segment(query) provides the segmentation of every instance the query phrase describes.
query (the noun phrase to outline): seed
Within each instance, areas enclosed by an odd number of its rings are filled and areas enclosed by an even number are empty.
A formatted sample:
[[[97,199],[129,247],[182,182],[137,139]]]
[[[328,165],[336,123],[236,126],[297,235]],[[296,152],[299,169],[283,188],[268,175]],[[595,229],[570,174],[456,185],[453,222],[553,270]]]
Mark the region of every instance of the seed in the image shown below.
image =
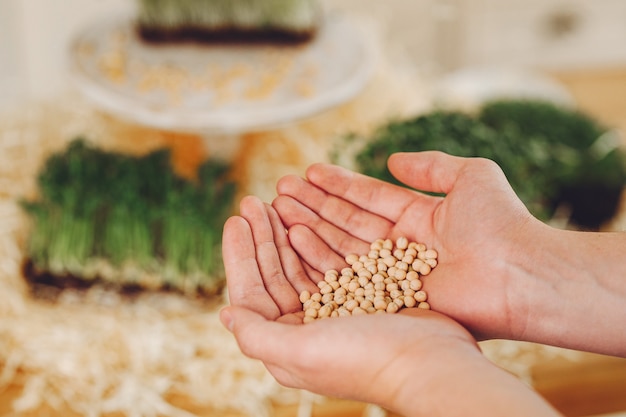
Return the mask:
[[[391,255],[383,258],[382,257],[382,261],[389,269],[389,267],[393,267],[397,261],[397,259]]]
[[[427,297],[427,293],[425,291],[419,290],[421,291],[417,291],[414,295],[415,300],[419,302],[423,302],[426,301]]]
[[[374,303],[374,307],[378,310],[386,310],[387,306],[388,303],[383,299],[385,298],[375,298]]]
[[[417,301],[411,296],[405,296],[404,299],[404,303],[405,307],[410,308],[415,307],[417,303]]]
[[[358,273],[359,270],[363,268],[364,268],[364,264],[358,260],[351,265],[353,271]]]
[[[356,307],[352,312],[352,315],[361,315],[368,314],[366,310],[360,307]]]
[[[409,283],[409,288],[414,291],[419,291],[422,287],[422,281],[418,279],[414,279],[416,280],[411,280]]]
[[[403,250],[408,248],[409,242],[407,238],[405,237],[399,237],[396,241],[396,247]]]
[[[430,266],[432,268],[436,267],[438,262],[437,259],[433,258],[428,258],[423,261]]]
[[[327,283],[336,282],[338,279],[338,275],[333,273],[326,273],[324,277],[324,281]]]
[[[320,288],[320,292],[322,295],[327,294],[332,292],[333,290],[332,286],[327,283],[326,282],[324,286]]]
[[[303,304],[311,298],[311,294],[309,291],[305,290],[301,292],[299,298],[301,303],[303,303]]]
[[[428,275],[431,271],[431,266],[426,263],[424,263],[420,268],[418,272],[422,275]]]
[[[358,261],[359,257],[357,254],[350,254],[346,256],[345,260],[348,265],[352,265],[356,262]]]
[[[387,313],[395,313],[399,311],[399,306],[395,303],[391,302],[393,303],[388,304],[386,310]]]
[[[383,244],[384,240],[382,239],[378,239],[371,243],[370,248],[372,250],[379,250],[383,248]]]
[[[330,317],[331,314],[333,310],[331,306],[329,305],[323,305],[318,312],[318,317],[322,318],[326,317]]]
[[[334,298],[334,302],[340,305],[344,304],[347,300],[347,299],[346,295],[339,294],[335,294]]]
[[[332,293],[327,293],[322,295],[322,301],[321,299],[322,304],[327,304],[332,301],[334,300],[334,294]]]
[[[369,284],[370,280],[368,277],[364,276],[359,276],[358,280],[358,284],[362,287],[364,287],[368,282]]]
[[[345,256],[346,267],[339,270],[332,269],[325,272],[323,279],[317,285],[320,291],[313,293],[305,289],[298,295],[304,312],[303,322],[307,323],[316,320],[332,317],[342,317],[350,315],[388,313],[395,313],[403,308],[417,307],[423,309],[430,309],[426,292],[422,290],[422,283],[420,276],[428,275],[438,264],[438,254],[436,250],[427,248],[423,243],[410,242],[406,237],[400,237],[394,241],[390,239],[378,239],[370,244],[370,249],[367,255],[349,254]]]
[[[407,280],[412,280],[419,279],[419,274],[414,270],[410,270],[412,271],[408,271],[406,277]]]
[[[343,306],[350,312],[352,312],[355,308],[359,306],[359,302],[354,299],[353,300],[349,300],[345,302]]]

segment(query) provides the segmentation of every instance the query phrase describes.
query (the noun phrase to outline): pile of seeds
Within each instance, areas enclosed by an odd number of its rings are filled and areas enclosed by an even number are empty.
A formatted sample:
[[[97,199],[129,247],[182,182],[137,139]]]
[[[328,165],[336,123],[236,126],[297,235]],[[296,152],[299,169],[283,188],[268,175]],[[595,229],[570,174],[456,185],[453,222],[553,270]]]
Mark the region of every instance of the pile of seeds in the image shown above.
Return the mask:
[[[429,249],[422,243],[410,242],[404,237],[400,237],[394,242],[390,239],[378,239],[371,244],[369,254],[363,255],[349,254],[345,259],[348,265],[340,271],[334,270],[326,271],[323,281],[318,282],[319,291],[313,294],[305,290],[299,295],[305,313],[304,322],[307,323],[319,319],[361,314],[394,313],[405,307],[415,307],[430,310],[426,293],[422,288],[421,276],[428,275],[437,264],[437,252],[433,249]]]

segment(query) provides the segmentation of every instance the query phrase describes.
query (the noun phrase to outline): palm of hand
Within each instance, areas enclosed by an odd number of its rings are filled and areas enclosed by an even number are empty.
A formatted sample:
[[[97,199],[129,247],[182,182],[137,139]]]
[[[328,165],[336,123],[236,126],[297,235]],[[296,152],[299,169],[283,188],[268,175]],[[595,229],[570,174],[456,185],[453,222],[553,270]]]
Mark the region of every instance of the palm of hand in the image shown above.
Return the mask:
[[[507,257],[501,252],[509,250],[519,231],[532,217],[510,188],[499,168],[489,161],[456,158],[436,153],[426,153],[427,161],[416,165],[414,155],[392,157],[390,168],[397,178],[414,188],[447,194],[445,198],[426,195],[366,177],[333,166],[315,165],[307,173],[308,181],[295,177],[284,177],[278,185],[279,196],[273,204],[289,231],[289,241],[310,269],[309,274],[315,280],[321,279],[320,271],[341,267],[345,255],[352,252],[365,253],[370,242],[380,237],[405,237],[423,242],[439,251],[440,264],[432,277],[424,280],[433,307],[458,320],[480,336],[495,336],[506,329],[494,327],[494,316],[506,314],[503,274],[497,260]],[[446,158],[445,164],[437,158]]]

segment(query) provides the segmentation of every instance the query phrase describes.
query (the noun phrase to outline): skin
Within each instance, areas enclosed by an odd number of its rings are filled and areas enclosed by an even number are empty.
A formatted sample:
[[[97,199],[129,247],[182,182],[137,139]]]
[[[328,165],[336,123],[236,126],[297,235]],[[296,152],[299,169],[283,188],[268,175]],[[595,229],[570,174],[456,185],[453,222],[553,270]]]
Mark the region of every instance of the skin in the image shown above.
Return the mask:
[[[553,229],[533,218],[514,194],[500,169],[492,162],[482,159],[457,158],[437,152],[392,155],[389,161],[391,172],[400,180],[417,189],[445,193],[446,197],[435,197],[388,184],[331,165],[317,164],[310,167],[304,179],[288,175],[277,184],[278,196],[270,206],[251,196],[241,200],[240,215],[231,217],[224,227],[223,254],[231,305],[221,311],[222,322],[234,334],[244,354],[262,361],[281,384],[327,395],[375,403],[404,415],[466,415],[469,409],[473,414],[553,416],[558,414],[520,381],[491,364],[480,354],[475,338],[506,338],[532,341],[626,356],[620,323],[625,321],[626,290],[623,278],[626,267],[619,257],[624,235],[570,232]],[[439,250],[439,266],[423,280],[433,311],[405,309],[399,314],[357,316],[324,320],[304,325],[298,295],[304,289],[315,291],[325,269],[342,267],[347,253],[364,253],[375,238],[403,236]]]

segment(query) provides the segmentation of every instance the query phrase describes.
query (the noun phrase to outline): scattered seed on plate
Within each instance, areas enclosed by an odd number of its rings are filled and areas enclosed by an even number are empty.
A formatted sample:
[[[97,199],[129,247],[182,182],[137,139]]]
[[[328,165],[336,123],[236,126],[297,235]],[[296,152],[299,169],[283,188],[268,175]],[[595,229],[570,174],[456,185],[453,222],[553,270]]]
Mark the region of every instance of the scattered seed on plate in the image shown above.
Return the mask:
[[[330,270],[325,272],[324,279],[317,284],[319,291],[312,293],[305,290],[300,295],[300,300],[303,305],[305,323],[326,318],[362,314],[372,314],[384,312],[395,313],[404,308],[413,308],[430,309],[427,293],[423,290],[421,278],[429,274],[437,265],[438,252],[422,243],[412,242],[405,237],[400,237],[395,242],[390,239],[378,239],[371,243],[369,251],[366,255],[350,254],[345,257],[347,266],[339,270]]]

